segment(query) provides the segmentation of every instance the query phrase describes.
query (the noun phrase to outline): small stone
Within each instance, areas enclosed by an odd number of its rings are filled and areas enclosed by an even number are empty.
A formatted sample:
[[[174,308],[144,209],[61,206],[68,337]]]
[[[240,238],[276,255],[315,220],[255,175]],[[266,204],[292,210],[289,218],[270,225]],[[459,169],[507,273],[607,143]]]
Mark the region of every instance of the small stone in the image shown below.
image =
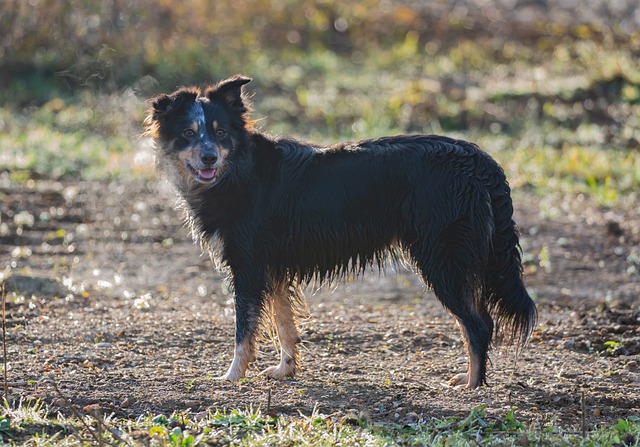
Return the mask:
[[[410,412],[406,414],[405,418],[408,423],[414,423],[418,422],[419,418],[418,414],[414,412]]]
[[[637,369],[638,365],[637,361],[633,360],[629,360],[625,365],[628,370],[633,370]]]
[[[196,400],[184,400],[183,403],[184,407],[192,410],[197,409],[200,407],[200,401]]]
[[[97,343],[95,346],[100,349],[106,349],[113,348],[113,344],[108,342],[100,342],[102,343]]]
[[[96,403],[92,404],[90,404],[83,407],[83,411],[88,412],[86,413],[98,411],[100,410],[100,405]]]
[[[600,408],[595,408],[593,411],[593,416],[596,417],[600,417],[602,414],[602,412]]]
[[[574,349],[575,345],[575,344],[574,340],[569,339],[561,342],[557,347],[557,349],[571,350]]]

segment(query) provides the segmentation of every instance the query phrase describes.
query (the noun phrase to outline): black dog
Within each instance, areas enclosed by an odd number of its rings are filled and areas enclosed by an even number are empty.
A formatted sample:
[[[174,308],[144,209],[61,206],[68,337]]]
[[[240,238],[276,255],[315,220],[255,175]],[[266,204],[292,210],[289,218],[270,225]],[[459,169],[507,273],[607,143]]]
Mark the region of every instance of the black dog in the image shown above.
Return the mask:
[[[251,79],[239,75],[212,86],[202,96],[197,88],[184,89],[154,98],[146,121],[147,131],[156,141],[159,168],[175,183],[193,235],[224,268],[229,268],[235,293],[236,329],[234,360],[223,379],[240,380],[255,355],[256,335],[266,316],[272,318],[281,347],[281,363],[264,371],[267,376],[279,379],[294,375],[297,369],[299,333],[295,323],[296,304],[301,299],[300,286],[315,280],[321,282],[358,274],[370,267],[381,268],[387,260],[407,259],[461,326],[469,358],[468,373],[455,376],[450,382],[474,388],[485,383],[487,355],[494,334],[524,343],[534,324],[537,311],[523,284],[520,249],[508,183],[500,166],[474,144],[438,136],[417,135],[389,137],[323,147],[287,138],[274,138],[255,129],[249,117],[249,103],[241,87]]]

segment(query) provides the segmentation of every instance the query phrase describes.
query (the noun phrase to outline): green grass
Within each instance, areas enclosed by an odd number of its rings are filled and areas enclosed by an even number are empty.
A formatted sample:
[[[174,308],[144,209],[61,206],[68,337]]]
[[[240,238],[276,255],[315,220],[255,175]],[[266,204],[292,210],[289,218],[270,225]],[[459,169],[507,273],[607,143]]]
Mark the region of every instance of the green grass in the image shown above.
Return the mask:
[[[420,446],[424,445],[445,446],[469,446],[486,445],[515,446],[529,445],[544,446],[640,446],[640,418],[621,419],[610,425],[579,432],[564,430],[551,424],[543,426],[530,425],[518,419],[514,409],[499,417],[489,416],[484,405],[473,409],[467,416],[444,419],[424,418],[405,424],[372,422],[354,415],[328,416],[315,411],[311,414],[294,416],[285,415],[275,416],[267,415],[260,410],[217,410],[195,416],[186,412],[163,415],[143,415],[136,419],[125,419],[102,415],[94,409],[88,413],[74,408],[75,416],[51,415],[47,407],[41,403],[31,403],[12,408],[6,405],[0,418],[0,434],[3,442],[9,445],[67,446],[84,445],[113,445],[120,446],[143,445],[166,446],[225,445],[253,447],[268,445],[289,446]]]
[[[0,144],[3,148],[0,158],[0,165],[6,166],[16,180],[25,180],[32,177],[91,179],[98,179],[129,174],[136,175],[147,171],[148,167],[135,162],[138,151],[144,149],[139,138],[143,131],[139,123],[144,109],[144,103],[130,94],[108,96],[81,96],[68,103],[59,97],[39,107],[16,110],[9,107],[0,108]]]

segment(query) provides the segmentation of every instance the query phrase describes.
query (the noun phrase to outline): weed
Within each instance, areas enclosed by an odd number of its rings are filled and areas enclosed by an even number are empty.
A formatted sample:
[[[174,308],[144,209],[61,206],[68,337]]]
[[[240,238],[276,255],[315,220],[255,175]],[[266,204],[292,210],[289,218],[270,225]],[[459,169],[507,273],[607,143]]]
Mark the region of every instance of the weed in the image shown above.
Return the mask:
[[[603,182],[599,183],[593,175],[587,175],[587,181],[590,190],[593,195],[601,205],[609,206],[617,202],[619,194],[615,187],[613,187],[611,176],[606,176]]]
[[[623,340],[616,341],[612,340],[608,340],[604,342],[605,349],[604,352],[609,356],[614,356],[623,354],[628,353],[624,347],[624,343]]]

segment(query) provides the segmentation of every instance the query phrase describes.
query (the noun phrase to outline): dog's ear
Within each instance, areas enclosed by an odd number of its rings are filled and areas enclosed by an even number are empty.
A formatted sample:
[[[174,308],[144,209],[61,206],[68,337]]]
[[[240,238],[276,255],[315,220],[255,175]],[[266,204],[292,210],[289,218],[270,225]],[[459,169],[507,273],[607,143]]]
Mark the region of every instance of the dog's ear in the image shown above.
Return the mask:
[[[162,94],[153,98],[148,101],[151,105],[147,112],[144,122],[146,130],[145,134],[154,138],[159,137],[160,122],[167,118],[170,118],[172,113],[177,111],[185,104],[195,101],[200,94],[200,90],[196,88],[182,88],[170,94]]]
[[[190,102],[194,102],[197,98],[200,92],[193,88],[182,88],[169,95],[163,94],[156,97],[151,100],[153,114],[157,117],[163,115],[169,114],[170,112],[178,110],[183,104]]]
[[[225,103],[234,110],[242,114],[246,113],[249,109],[248,101],[243,92],[242,86],[250,82],[253,79],[240,75],[233,76],[234,77],[221,81],[207,90],[205,96],[212,102],[217,100]]]
[[[158,114],[162,114],[166,113],[173,108],[174,101],[169,95],[163,94],[152,99],[151,102],[154,113]]]

